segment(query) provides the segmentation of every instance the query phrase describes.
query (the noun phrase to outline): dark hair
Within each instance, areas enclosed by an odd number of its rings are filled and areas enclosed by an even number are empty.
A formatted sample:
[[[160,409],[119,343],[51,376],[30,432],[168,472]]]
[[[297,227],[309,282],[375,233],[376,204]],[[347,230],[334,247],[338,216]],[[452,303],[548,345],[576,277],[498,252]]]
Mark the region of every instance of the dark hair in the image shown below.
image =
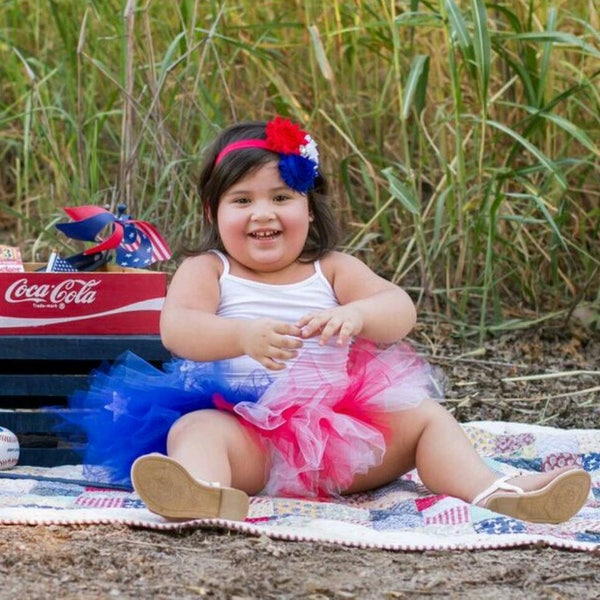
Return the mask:
[[[216,158],[225,147],[234,142],[245,139],[265,139],[266,122],[246,122],[233,125],[223,130],[207,149],[201,168],[198,189],[199,194],[204,211],[202,233],[196,254],[213,249],[225,251],[217,227],[217,212],[220,199],[224,193],[246,175],[277,158],[277,154],[262,148],[247,148],[235,150],[225,155],[219,163],[215,165]],[[327,196],[327,183],[325,178],[319,171],[314,186],[307,193],[309,208],[314,218],[310,224],[306,242],[299,259],[308,262],[319,258],[337,246],[340,236],[340,231]]]

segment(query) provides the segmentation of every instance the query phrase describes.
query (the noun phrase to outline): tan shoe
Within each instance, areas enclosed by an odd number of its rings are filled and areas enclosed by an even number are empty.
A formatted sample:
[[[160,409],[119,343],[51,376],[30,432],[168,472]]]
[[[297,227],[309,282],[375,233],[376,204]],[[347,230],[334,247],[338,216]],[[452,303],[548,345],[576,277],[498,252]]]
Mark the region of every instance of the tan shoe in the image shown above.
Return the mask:
[[[516,476],[510,475],[500,478],[473,499],[472,504],[509,516],[519,519],[532,522],[557,524],[569,520],[583,507],[589,494],[591,486],[591,477],[587,472],[581,469],[572,468],[567,470],[559,469],[555,477],[538,490],[528,491],[506,482]]]
[[[133,464],[131,470],[131,478],[135,489],[150,511],[172,520],[182,520],[202,518],[218,518],[241,521],[245,520],[249,507],[249,498],[243,491],[227,487],[222,487],[218,484],[200,481],[193,478],[183,466],[169,457],[159,454],[150,454],[138,458]]]

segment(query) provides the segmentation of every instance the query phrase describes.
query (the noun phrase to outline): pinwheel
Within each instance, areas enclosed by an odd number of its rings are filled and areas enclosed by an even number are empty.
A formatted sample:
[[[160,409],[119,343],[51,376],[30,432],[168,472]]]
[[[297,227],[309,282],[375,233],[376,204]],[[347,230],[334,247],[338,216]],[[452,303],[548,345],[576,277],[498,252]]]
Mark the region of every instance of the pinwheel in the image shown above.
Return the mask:
[[[171,251],[167,243],[155,227],[147,222],[133,219],[125,213],[126,209],[124,205],[117,206],[117,216],[106,209],[91,205],[62,208],[73,221],[68,223],[56,224],[57,228],[70,238],[80,240],[99,243],[85,250],[82,255],[92,255],[111,250],[115,250],[115,259],[117,264],[126,267],[143,268],[157,261],[168,260],[171,256]],[[103,240],[100,236],[100,232],[108,227],[112,227],[110,235]]]

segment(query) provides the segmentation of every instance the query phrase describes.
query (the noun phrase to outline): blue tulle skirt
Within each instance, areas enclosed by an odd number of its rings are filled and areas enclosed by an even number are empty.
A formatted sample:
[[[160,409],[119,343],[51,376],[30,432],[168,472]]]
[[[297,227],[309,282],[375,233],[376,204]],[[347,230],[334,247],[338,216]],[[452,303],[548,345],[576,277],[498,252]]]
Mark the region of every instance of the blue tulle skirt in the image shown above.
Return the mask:
[[[162,371],[128,350],[112,364],[106,363],[90,374],[89,389],[76,391],[69,400],[69,411],[60,413],[65,420],[58,428],[59,433],[84,432],[87,438],[83,459],[85,477],[94,481],[130,485],[130,467],[137,457],[154,452],[166,454],[166,442],[169,429],[179,417],[193,411],[210,408],[225,410],[240,402],[255,403],[272,381],[266,376],[252,378],[234,387],[224,377],[219,362],[200,363],[176,358],[164,364]]]

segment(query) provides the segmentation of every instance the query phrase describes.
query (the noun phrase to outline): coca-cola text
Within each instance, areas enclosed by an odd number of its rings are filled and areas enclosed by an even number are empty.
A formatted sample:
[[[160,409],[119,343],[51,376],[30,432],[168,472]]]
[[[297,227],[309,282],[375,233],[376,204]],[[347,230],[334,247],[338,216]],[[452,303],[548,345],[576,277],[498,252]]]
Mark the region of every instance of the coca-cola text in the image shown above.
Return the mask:
[[[8,287],[5,293],[5,302],[12,303],[29,302],[36,305],[77,304],[92,304],[96,298],[96,288],[100,283],[99,279],[84,280],[80,279],[68,279],[52,284],[29,284],[26,277],[15,281]]]

